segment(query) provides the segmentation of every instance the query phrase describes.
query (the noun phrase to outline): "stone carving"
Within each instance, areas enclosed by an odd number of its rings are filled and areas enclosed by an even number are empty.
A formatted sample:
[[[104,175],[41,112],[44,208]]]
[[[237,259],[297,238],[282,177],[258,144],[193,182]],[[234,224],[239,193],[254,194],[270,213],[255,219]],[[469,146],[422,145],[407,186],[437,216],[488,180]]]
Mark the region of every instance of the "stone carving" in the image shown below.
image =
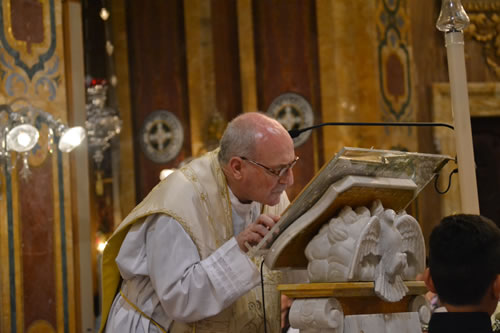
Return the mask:
[[[389,313],[357,315],[349,315],[344,317],[344,333],[387,333],[385,332],[394,333],[421,333],[422,331],[418,319],[418,314],[413,312],[402,312],[398,313]]]
[[[424,271],[425,250],[424,239],[418,222],[404,211],[397,214],[391,209],[384,209],[381,202],[377,200],[372,205],[371,209],[364,207],[359,207],[354,210],[348,206],[344,207],[338,215],[325,224],[306,247],[305,254],[309,262],[308,267],[308,273],[310,282],[375,281],[375,294],[385,301],[394,302],[398,301],[405,296],[408,290],[403,281],[415,278],[417,273]]]
[[[140,138],[142,152],[152,161],[156,163],[168,163],[177,157],[182,148],[184,140],[184,133],[183,126],[181,122],[174,113],[166,110],[156,110],[148,115],[142,126]]]
[[[294,328],[300,329],[301,333],[343,333],[343,320],[344,316],[342,308],[339,302],[334,298],[317,298],[315,299],[296,299],[292,304],[289,315],[290,324]]]
[[[425,297],[426,296],[420,295],[412,299],[409,304],[408,311],[413,312],[417,312],[418,314],[421,325],[424,326],[428,325],[429,322],[431,317],[431,308],[429,303]]]

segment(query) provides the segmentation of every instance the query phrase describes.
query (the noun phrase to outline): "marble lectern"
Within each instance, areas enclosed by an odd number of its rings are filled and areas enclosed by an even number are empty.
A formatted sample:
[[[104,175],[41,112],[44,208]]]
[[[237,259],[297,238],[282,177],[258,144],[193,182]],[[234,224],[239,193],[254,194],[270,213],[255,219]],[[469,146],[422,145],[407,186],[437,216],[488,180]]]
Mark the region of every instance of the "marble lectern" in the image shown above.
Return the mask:
[[[415,281],[416,275],[425,269],[425,242],[418,222],[404,210],[418,194],[451,158],[447,156],[395,151],[354,148],[344,148],[324,166],[290,205],[272,231],[256,246],[249,251],[251,255],[263,255],[268,268],[286,271],[293,269],[306,271],[307,280],[300,283],[278,285],[279,292],[294,299],[289,316],[291,326],[304,333],[321,332],[352,333],[362,331],[366,333],[397,332],[421,333],[421,324],[426,324],[430,317],[429,307],[422,295],[427,291],[422,281]]]

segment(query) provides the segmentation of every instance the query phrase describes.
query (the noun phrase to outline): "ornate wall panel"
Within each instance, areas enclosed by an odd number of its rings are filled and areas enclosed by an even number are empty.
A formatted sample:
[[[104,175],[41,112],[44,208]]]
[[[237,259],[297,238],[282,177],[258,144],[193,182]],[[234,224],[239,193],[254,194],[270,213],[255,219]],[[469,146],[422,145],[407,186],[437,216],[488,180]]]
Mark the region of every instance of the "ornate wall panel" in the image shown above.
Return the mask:
[[[401,122],[412,122],[417,121],[417,101],[414,96],[414,74],[411,25],[408,0],[377,0],[375,14],[377,49],[378,97],[380,116],[380,121]],[[417,128],[411,127],[386,127],[378,142],[382,148],[409,151],[421,151],[417,139]],[[423,196],[419,196],[406,210],[420,220],[419,209],[419,202]]]
[[[470,19],[470,24],[464,31],[466,47],[468,76],[469,81],[497,81],[500,77],[500,18],[499,14],[500,8],[500,0],[464,0],[462,2],[467,13]]]
[[[129,3],[129,19],[132,98],[136,138],[141,135],[141,125],[153,111],[161,109],[171,111],[180,119],[184,129],[184,148],[175,160],[167,163],[154,163],[136,148],[136,177],[139,201],[158,181],[157,175],[163,167],[176,167],[186,157],[198,155],[204,151],[214,147],[227,122],[243,111],[266,111],[273,100],[282,93],[293,92],[300,94],[312,105],[316,121],[321,119],[318,100],[320,94],[318,80],[315,10],[314,2],[209,1],[192,0],[187,2],[175,1],[156,1],[139,5],[133,2]],[[323,156],[318,152],[323,140],[314,143],[322,132],[317,132],[298,151],[302,161],[296,168],[296,184],[289,194],[293,197],[307,182],[321,163]],[[157,12],[166,12],[172,18],[159,21],[154,19]],[[293,34],[293,38],[286,37],[289,32]]]
[[[111,0],[113,16],[113,35],[115,43],[115,49],[114,58],[117,78],[119,83],[117,87],[117,95],[118,109],[123,120],[123,124],[120,136],[120,196],[119,201],[121,209],[121,216],[124,217],[135,207],[136,195],[135,183],[129,181],[135,178],[134,153],[134,144],[132,118],[129,69],[128,38],[126,16],[126,2],[121,0]]]
[[[254,41],[253,16],[252,5],[252,0],[239,0],[237,3],[237,10],[238,25],[237,27],[238,35],[240,66],[242,109],[244,113],[257,110],[256,76],[255,62]]]
[[[321,118],[317,39],[315,2],[309,1],[280,1],[253,1],[253,9],[256,71],[257,103],[259,110],[266,112],[274,99],[283,94],[290,92],[301,95],[311,104],[316,123],[321,123]],[[295,183],[288,193],[292,198],[307,184],[323,161],[320,144],[322,142],[321,133],[317,130],[306,142],[295,150],[302,160],[294,167]],[[301,120],[294,113],[288,113],[283,115],[292,125]]]
[[[193,156],[198,156],[207,151],[216,148],[227,122],[242,112],[241,97],[239,51],[237,21],[237,2],[228,0],[216,1],[205,1],[191,0],[186,3],[184,12],[186,29],[187,61],[189,100],[189,111],[191,122],[191,141]]]
[[[28,159],[32,174],[25,182],[17,175],[21,164],[14,156],[12,161],[17,167],[10,173],[6,171],[4,159],[0,177],[1,187],[0,241],[2,296],[0,331],[5,332],[42,331],[47,332],[68,332],[75,331],[74,260],[69,173],[69,160],[56,149],[52,154],[48,150],[48,143],[46,139],[47,127],[45,123],[35,122],[41,134],[40,139]],[[60,1],[29,2],[17,0],[1,0],[0,8],[0,103],[11,103],[23,97],[36,107],[67,123],[67,114],[64,63],[64,52],[62,40],[62,9]]]
[[[409,15],[411,20],[412,46],[412,58],[414,90],[413,99],[415,110],[415,120],[427,122],[432,121],[432,97],[432,83],[437,82],[445,82],[448,78],[446,52],[443,33],[437,30],[435,26],[440,10],[441,2],[433,0],[408,1]],[[439,222],[441,216],[439,207],[440,195],[429,185],[419,196],[417,201],[419,218],[424,236],[427,240],[434,225]],[[431,153],[435,152],[433,141],[433,128],[421,128],[417,129],[418,137],[418,148],[419,152]]]
[[[193,156],[197,156],[205,151],[204,136],[204,130],[209,122],[210,117],[216,110],[216,88],[214,42],[212,9],[211,2],[194,0],[187,0],[184,7],[186,55],[187,71],[187,78],[189,101],[189,113],[191,129],[191,143]]]
[[[408,9],[405,1],[378,1],[372,2],[319,0],[316,2],[318,19],[319,62],[321,81],[321,96],[324,121],[376,122],[385,121],[415,121],[415,116],[412,87],[411,47],[410,40]],[[417,150],[414,138],[416,131],[405,128],[363,128],[355,127],[330,127],[324,129],[325,156],[332,155],[343,146],[394,148]]]
[[[339,122],[346,122],[417,121],[414,93],[411,30],[408,3],[402,0],[352,1],[316,0],[317,15],[322,114],[324,121]],[[330,158],[343,146],[418,151],[416,128],[394,127],[376,127],[345,126],[324,128],[325,158]]]
[[[29,181],[30,189],[22,185],[19,189],[19,219],[24,222],[20,225],[22,250],[22,281],[24,323],[24,327],[28,328],[33,322],[42,319],[48,322],[55,328],[57,327],[56,310],[56,269],[47,269],[55,266],[55,250],[58,246],[55,242],[57,227],[47,221],[54,221],[57,207],[54,207],[55,197],[53,190],[53,183],[52,164],[50,159],[46,159],[43,164],[35,169]],[[49,190],[47,191],[33,191],[34,188]]]
[[[411,39],[411,27],[406,0],[378,0],[376,10],[377,36],[378,80],[380,92],[380,109],[382,113],[381,121],[416,121],[415,104],[413,96],[413,81]],[[391,144],[389,148],[395,148],[404,150],[415,151],[419,148],[416,143],[416,128],[405,129],[391,128],[386,131],[387,139]]]
[[[288,92],[300,94],[312,107],[315,124],[324,121],[415,121],[412,80],[410,26],[407,4],[404,0],[393,1],[381,0],[375,2],[322,0],[314,1],[215,1],[207,2],[191,0],[187,2],[171,1],[140,5],[130,2],[129,15],[131,61],[135,122],[140,125],[145,117],[159,107],[152,107],[152,100],[172,100],[162,108],[174,112],[187,130],[184,136],[190,139],[191,154],[195,156],[206,150],[213,138],[213,132],[221,132],[226,122],[242,111],[260,110],[266,112],[276,97]],[[296,168],[296,184],[290,193],[293,197],[320,166],[343,146],[354,146],[416,150],[416,130],[404,128],[337,128],[314,131],[310,139],[297,149],[302,159]],[[166,166],[175,166],[188,155],[186,141],[183,150],[175,161],[166,165],[153,164],[144,159],[141,153],[137,154],[137,185],[142,188],[136,198],[141,199],[156,182],[157,171]],[[163,84],[159,74],[162,68],[175,68],[169,77],[169,83]],[[166,20],[154,20],[155,13],[162,10],[173,18]],[[295,124],[298,117],[294,115],[286,120]],[[166,56],[158,57],[164,47]],[[156,86],[148,84],[155,78]],[[171,36],[162,40],[159,36]],[[151,55],[152,44],[155,50]]]
[[[409,1],[412,36],[414,76],[415,88],[414,86],[418,121],[452,121],[451,109],[447,100],[448,96],[447,88],[432,88],[435,83],[449,82],[444,34],[434,27],[439,14],[441,2],[432,0],[422,0],[420,1]],[[497,37],[498,32],[498,22],[494,23],[494,16],[498,14],[499,0],[463,0],[462,3],[471,20],[471,25],[464,31],[465,45],[465,55],[468,82],[474,83],[485,82],[485,86],[491,85],[491,81],[497,81],[498,77],[488,62],[488,57],[493,55],[493,44]],[[458,182],[454,181],[448,194],[441,196],[429,185],[419,197],[419,214],[424,236],[427,240],[433,227],[437,224],[444,214],[459,211]],[[453,132],[447,129],[420,129],[418,137],[418,147],[421,152],[439,152],[454,155],[454,145]],[[469,85],[469,93],[471,110],[471,115],[474,116],[476,102],[482,98],[485,102],[489,100],[484,93],[479,93],[476,87]],[[444,174],[444,178],[450,170],[451,164]],[[433,142],[440,142],[436,147]],[[446,149],[447,145],[453,149]],[[440,207],[442,200],[444,207]]]
[[[349,1],[317,0],[319,58],[320,69],[323,121],[334,122],[347,122],[362,121],[369,122],[380,121],[381,115],[378,100],[377,69],[377,42],[375,32],[375,1]],[[330,127],[324,128],[324,137],[325,157],[329,159],[344,146],[361,147],[373,147],[381,148],[378,139],[383,131],[379,128],[363,128],[355,127]]]
[[[128,1],[128,10],[130,77],[135,145],[136,189],[137,201],[139,201],[158,183],[160,171],[167,167],[174,167],[185,158],[191,156],[191,141],[190,131],[191,123],[189,115],[185,30],[184,11],[184,2],[180,0],[174,1],[150,1],[144,2]],[[175,159],[167,163],[158,164],[147,158],[143,152],[139,141],[142,127],[147,116],[156,110],[166,110],[172,112],[181,122],[185,134],[182,149]],[[158,13],[162,13],[162,19],[158,18]]]
[[[216,88],[216,110],[225,121],[229,121],[242,112],[242,91],[241,87],[238,37],[237,18],[237,1],[231,0],[211,0],[212,10],[211,8],[213,24],[214,61]],[[207,132],[205,141],[212,146],[217,146],[219,138],[210,137]]]

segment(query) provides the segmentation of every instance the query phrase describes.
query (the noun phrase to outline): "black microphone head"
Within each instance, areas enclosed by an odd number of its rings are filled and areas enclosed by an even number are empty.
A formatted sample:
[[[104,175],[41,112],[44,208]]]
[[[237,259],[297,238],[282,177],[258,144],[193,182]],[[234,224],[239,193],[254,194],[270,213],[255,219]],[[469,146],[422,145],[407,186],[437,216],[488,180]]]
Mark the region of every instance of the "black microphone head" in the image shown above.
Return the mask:
[[[303,132],[299,129],[293,129],[288,131],[289,134],[292,139],[297,137]]]

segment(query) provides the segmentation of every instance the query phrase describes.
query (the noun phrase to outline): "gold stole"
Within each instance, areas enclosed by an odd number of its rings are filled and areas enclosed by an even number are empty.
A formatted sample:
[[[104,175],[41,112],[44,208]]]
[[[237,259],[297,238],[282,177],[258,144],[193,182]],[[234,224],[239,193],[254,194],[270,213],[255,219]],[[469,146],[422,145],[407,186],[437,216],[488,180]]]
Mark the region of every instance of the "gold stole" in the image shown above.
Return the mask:
[[[103,288],[101,332],[103,331],[113,301],[120,284],[120,275],[115,260],[125,236],[132,225],[150,215],[160,213],[168,215],[180,223],[196,245],[202,260],[208,256],[233,236],[232,212],[226,180],[217,159],[218,148],[193,161],[181,169],[173,173],[157,185],[139,205],[128,215],[111,236],[103,253],[102,268],[102,284]],[[263,332],[262,302],[259,286],[238,299],[235,303],[217,315],[191,324],[176,322],[170,328],[171,333],[213,332]],[[280,329],[279,295],[275,287],[279,280],[279,273],[267,271],[265,267],[265,297],[268,332],[278,333]],[[272,207],[264,207],[263,212],[278,215],[289,205],[288,197],[284,193],[279,204]],[[260,266],[260,260],[253,260],[256,264]]]

